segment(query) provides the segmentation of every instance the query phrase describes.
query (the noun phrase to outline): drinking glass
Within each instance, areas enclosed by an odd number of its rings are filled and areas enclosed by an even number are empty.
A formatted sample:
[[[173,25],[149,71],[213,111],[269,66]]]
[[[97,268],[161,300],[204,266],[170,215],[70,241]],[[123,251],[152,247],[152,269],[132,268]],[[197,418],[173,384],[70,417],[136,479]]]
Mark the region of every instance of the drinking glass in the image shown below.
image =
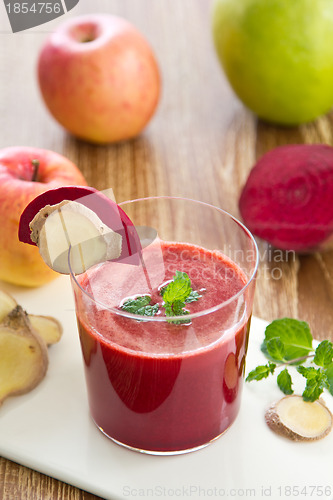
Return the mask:
[[[153,197],[119,203],[121,207],[131,219],[140,238],[142,249],[136,255],[135,261],[121,260],[97,264],[85,273],[71,276],[91,415],[97,427],[116,443],[137,451],[159,455],[184,453],[202,448],[223,434],[236,419],[240,405],[258,260],[258,250],[253,236],[238,220],[221,209],[205,203],[188,199],[168,197]],[[189,314],[172,317],[163,315],[163,292],[177,272],[186,272],[191,280],[191,286],[199,298],[188,305]],[[159,312],[153,316],[138,315],[123,309],[125,301],[134,300],[139,296],[150,296],[151,304],[159,302]]]

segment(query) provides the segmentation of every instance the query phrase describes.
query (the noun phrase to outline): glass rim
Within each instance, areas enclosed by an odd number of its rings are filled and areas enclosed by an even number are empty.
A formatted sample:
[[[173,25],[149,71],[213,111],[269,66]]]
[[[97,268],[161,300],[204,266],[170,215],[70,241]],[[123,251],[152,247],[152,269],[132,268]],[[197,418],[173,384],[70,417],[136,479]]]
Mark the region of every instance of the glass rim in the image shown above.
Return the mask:
[[[211,307],[185,316],[190,325],[191,320],[200,317],[216,312],[230,304],[241,296],[255,279],[259,263],[259,252],[258,247],[253,235],[245,225],[235,217],[228,212],[211,204],[189,198],[168,196],[152,196],[129,200],[118,203],[119,206],[145,201],[158,200],[175,200],[195,203],[216,210],[230,219],[238,225],[250,239],[253,245],[255,252],[255,264],[253,270],[249,279],[239,291],[230,298]],[[70,252],[71,248],[69,248],[68,255],[68,261],[71,278],[84,294],[86,296],[95,303],[104,308],[117,315],[138,321],[150,322],[173,323],[179,321],[184,322],[184,315],[178,316],[172,316],[172,320],[166,316],[146,316],[135,314],[116,308],[107,306],[102,302],[98,300],[90,293],[81,286],[72,270],[70,262]]]

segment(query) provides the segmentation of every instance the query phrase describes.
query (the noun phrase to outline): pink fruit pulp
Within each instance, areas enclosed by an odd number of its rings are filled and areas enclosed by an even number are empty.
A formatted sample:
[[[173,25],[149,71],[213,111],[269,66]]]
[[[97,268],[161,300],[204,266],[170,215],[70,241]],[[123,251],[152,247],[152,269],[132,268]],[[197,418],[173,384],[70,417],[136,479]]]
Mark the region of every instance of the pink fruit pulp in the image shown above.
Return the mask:
[[[234,421],[239,409],[249,324],[246,320],[230,334],[222,334],[227,321],[234,317],[237,301],[212,313],[193,318],[191,326],[171,324],[165,321],[137,321],[115,313],[111,310],[89,305],[89,312],[85,311],[87,298],[80,299],[82,292],[75,286],[78,325],[83,354],[91,413],[97,425],[109,436],[131,447],[162,452],[189,449],[204,445],[224,432]],[[161,284],[172,278],[176,270],[185,271],[191,277],[192,289],[202,291],[202,298],[185,306],[192,314],[215,306],[233,296],[243,288],[245,281],[242,271],[233,263],[220,254],[188,244],[161,242],[165,272]],[[97,300],[113,308],[126,297],[136,294],[150,293],[142,268],[121,266],[111,261],[78,277],[79,284]],[[143,249],[143,255],[153,283],[160,270],[158,264],[154,269],[154,245]],[[163,302],[155,283],[152,295],[153,302]]]

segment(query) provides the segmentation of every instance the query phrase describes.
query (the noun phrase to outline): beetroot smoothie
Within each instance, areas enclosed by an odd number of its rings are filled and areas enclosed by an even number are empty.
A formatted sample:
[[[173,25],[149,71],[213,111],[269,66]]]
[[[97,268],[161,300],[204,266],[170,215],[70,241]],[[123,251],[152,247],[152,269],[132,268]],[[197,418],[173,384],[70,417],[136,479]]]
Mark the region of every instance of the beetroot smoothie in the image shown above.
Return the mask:
[[[242,290],[247,280],[238,266],[222,254],[190,244],[158,241],[144,249],[143,254],[149,278],[142,267],[109,262],[97,266],[76,278],[84,292],[77,286],[75,292],[77,316],[85,369],[91,414],[98,427],[107,435],[118,442],[137,449],[158,452],[174,452],[203,446],[224,432],[234,420],[238,412],[247,345],[250,313]],[[186,272],[190,276],[192,289],[201,295],[200,299],[185,305],[191,316],[188,324],[169,323],[163,315],[161,288],[172,279],[176,271]],[[126,299],[148,294],[153,302],[159,304],[159,314],[145,321],[126,316],[120,308]]]

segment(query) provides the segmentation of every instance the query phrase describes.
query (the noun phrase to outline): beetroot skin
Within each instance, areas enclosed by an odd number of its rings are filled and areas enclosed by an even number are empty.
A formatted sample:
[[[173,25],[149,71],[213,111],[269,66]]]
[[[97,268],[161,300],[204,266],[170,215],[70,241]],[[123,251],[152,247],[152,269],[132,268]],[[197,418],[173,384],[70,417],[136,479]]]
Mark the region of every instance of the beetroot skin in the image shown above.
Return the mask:
[[[276,247],[285,250],[294,250],[298,252],[308,252],[312,250],[321,248],[333,234],[333,148],[327,145],[306,145],[289,145],[276,148],[264,155],[253,168],[241,194],[239,205],[240,211],[245,224],[255,235],[267,241]]]

